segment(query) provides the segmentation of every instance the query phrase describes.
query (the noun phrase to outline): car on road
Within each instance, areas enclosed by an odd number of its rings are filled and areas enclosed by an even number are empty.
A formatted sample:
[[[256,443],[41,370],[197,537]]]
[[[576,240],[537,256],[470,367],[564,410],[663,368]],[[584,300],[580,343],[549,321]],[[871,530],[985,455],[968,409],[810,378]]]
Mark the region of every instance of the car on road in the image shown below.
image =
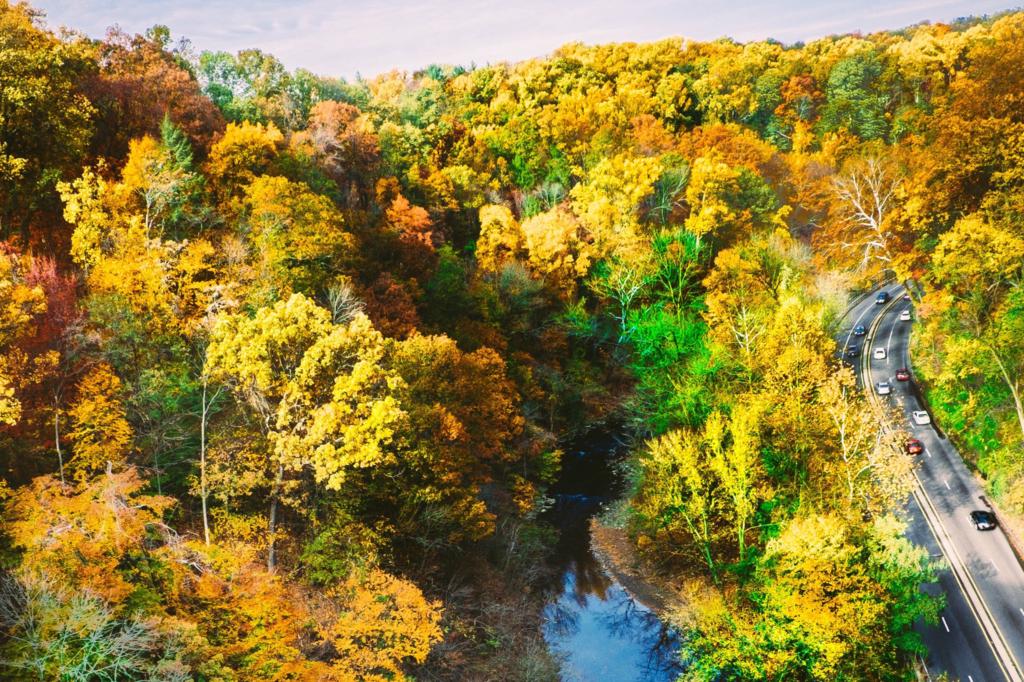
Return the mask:
[[[902,298],[905,301],[911,301],[912,299],[911,295],[909,293],[905,293]]]
[[[882,347],[874,348],[873,354],[873,358],[879,360],[886,359],[887,355],[886,349]]]
[[[866,329],[864,325],[857,325],[853,330],[853,335],[858,337],[866,335]]]
[[[891,299],[891,295],[887,291],[883,291],[878,293],[875,299],[875,304],[879,305],[887,303]]]
[[[889,395],[891,392],[891,384],[886,381],[876,382],[876,391],[878,395]]]
[[[857,345],[852,345],[847,347],[845,354],[847,358],[854,358],[859,357],[860,351]]]
[[[995,529],[997,525],[995,515],[988,511],[975,510],[970,512],[970,517],[973,524],[977,530],[982,531]]]
[[[912,316],[911,311],[908,309],[901,312],[899,317],[900,321],[912,321]]]
[[[896,370],[895,376],[896,380],[901,381],[910,381],[910,371],[906,368],[901,368]]]
[[[927,411],[921,410],[916,410],[912,412],[912,418],[915,424],[920,425],[927,425],[931,423],[930,417]]]
[[[924,447],[923,442],[916,438],[912,438],[907,441],[906,446],[906,450],[908,454],[915,455],[920,454],[924,451]]]

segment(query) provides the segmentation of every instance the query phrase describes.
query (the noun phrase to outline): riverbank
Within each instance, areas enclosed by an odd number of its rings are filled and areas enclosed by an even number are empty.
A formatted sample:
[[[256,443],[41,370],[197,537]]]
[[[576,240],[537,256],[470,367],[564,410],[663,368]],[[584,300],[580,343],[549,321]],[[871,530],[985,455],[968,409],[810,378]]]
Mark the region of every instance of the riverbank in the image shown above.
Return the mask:
[[[670,613],[685,606],[683,598],[647,567],[636,551],[635,546],[625,530],[604,524],[595,516],[590,521],[591,547],[594,555],[604,571],[615,578],[629,595],[633,599],[654,613],[664,621]]]

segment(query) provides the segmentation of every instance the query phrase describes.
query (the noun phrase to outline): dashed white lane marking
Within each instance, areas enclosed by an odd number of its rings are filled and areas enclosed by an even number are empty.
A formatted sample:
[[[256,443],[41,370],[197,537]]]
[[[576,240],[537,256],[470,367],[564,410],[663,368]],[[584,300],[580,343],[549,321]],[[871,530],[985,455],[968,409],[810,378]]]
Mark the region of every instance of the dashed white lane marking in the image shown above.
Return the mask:
[[[989,561],[989,562],[992,567],[997,574],[1000,571],[994,561],[990,560]]]
[[[1019,608],[1020,613],[1023,615],[1024,615],[1024,608]]]
[[[948,482],[948,480],[944,479],[943,481],[946,487],[946,488],[951,490],[951,488]]]
[[[890,332],[886,346],[886,364],[889,365],[889,357],[891,345],[893,334],[897,325],[893,324],[890,328]]]
[[[945,617],[941,617],[942,622],[945,629],[948,634],[950,630],[950,629],[946,621]]]
[[[928,458],[931,458],[932,456],[930,452],[927,448],[925,448],[925,452]]]
[[[974,682],[973,679],[974,678],[970,675],[968,675],[968,682]]]

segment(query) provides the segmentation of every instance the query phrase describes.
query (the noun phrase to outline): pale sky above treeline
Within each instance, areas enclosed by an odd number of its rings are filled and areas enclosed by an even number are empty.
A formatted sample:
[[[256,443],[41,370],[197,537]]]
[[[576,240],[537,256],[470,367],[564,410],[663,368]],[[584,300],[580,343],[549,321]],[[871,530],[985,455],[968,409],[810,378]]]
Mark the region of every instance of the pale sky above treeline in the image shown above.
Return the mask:
[[[804,0],[745,1],[741,0],[560,0],[442,0],[428,3],[405,0],[245,0],[183,0],[172,2],[149,0],[31,0],[32,5],[46,12],[49,27],[67,26],[98,38],[114,23],[129,32],[141,32],[155,24],[168,25],[174,38],[188,37],[196,49],[236,51],[254,47],[277,56],[289,69],[301,67],[322,75],[352,78],[359,74],[369,77],[394,68],[413,70],[434,63],[476,65],[541,56],[568,42],[595,43],[654,40],[678,35],[702,41],[728,36],[741,41],[772,38],[789,43],[840,33],[899,28],[924,21],[937,22],[972,15],[990,14],[1015,7],[1004,0],[840,0],[809,3]]]

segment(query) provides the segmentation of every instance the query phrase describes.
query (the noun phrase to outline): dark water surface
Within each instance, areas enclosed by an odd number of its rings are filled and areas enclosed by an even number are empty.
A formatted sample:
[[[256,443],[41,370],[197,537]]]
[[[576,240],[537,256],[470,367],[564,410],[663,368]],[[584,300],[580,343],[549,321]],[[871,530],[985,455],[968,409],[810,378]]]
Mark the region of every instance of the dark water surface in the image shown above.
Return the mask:
[[[554,557],[561,576],[561,590],[544,609],[544,636],[551,651],[562,660],[562,679],[566,682],[668,682],[676,679],[681,672],[678,660],[679,639],[650,611],[630,598],[619,583],[602,569],[591,550],[589,520],[606,504],[621,494],[623,484],[616,472],[618,443],[612,431],[596,431],[566,446],[561,478],[554,490],[555,504],[549,515],[562,534]]]

